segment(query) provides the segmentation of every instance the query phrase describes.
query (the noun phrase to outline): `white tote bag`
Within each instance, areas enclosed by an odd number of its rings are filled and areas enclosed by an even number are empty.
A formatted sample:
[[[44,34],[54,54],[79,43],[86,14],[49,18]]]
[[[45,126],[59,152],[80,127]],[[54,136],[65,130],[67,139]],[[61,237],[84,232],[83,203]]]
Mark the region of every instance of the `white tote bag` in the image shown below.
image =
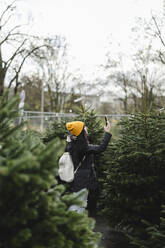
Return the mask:
[[[82,162],[84,161],[85,157],[84,155],[83,159],[79,164],[75,171],[74,172],[74,167],[71,156],[69,152],[64,152],[64,154],[60,157],[59,161],[59,165],[58,174],[61,180],[67,182],[72,182],[74,180],[74,176],[77,171],[81,165]]]
[[[62,181],[71,182],[73,181],[74,177],[74,167],[71,156],[69,153],[70,152],[66,152],[60,157],[59,162],[59,167],[58,172],[59,176]]]

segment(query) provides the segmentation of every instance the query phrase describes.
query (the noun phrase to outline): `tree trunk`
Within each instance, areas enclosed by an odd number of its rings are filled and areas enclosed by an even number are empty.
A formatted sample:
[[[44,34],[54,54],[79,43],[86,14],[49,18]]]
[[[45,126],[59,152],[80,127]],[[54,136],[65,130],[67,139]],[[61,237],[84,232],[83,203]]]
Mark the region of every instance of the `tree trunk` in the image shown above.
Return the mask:
[[[0,96],[2,96],[4,91],[4,84],[5,76],[6,72],[4,67],[3,69],[2,55],[1,50],[1,46],[0,48]]]
[[[3,68],[0,68],[0,96],[2,96],[4,91],[4,84],[5,76],[5,72]]]

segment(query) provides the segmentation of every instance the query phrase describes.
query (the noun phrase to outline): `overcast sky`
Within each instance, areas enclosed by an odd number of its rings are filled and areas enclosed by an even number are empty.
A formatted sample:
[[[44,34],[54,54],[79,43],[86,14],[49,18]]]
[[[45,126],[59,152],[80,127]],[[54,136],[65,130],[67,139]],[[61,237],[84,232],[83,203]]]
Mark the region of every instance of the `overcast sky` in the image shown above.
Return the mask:
[[[32,29],[35,34],[60,34],[65,36],[70,46],[70,51],[75,60],[77,67],[88,69],[94,68],[93,66],[103,63],[107,49],[108,39],[111,35],[121,44],[121,50],[128,52],[131,34],[131,27],[134,25],[135,17],[149,18],[151,14],[151,11],[157,12],[162,10],[163,0],[88,0],[24,0],[20,7],[22,12],[22,13],[30,16],[32,15],[34,19]]]

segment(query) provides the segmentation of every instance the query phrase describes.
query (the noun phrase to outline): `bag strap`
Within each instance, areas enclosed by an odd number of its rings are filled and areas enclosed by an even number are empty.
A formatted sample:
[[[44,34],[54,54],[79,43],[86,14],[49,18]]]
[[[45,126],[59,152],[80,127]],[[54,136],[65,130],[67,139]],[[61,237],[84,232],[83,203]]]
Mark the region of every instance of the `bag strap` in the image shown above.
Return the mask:
[[[79,164],[75,171],[74,170],[74,174],[76,174],[78,169],[79,169],[82,164],[82,163],[85,159],[85,154],[82,160]]]

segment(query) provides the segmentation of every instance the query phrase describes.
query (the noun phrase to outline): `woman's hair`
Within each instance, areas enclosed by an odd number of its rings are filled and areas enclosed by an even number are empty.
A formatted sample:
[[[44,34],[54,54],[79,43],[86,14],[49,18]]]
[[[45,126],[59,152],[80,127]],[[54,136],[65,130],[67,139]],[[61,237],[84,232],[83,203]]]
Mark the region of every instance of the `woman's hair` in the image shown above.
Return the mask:
[[[87,150],[88,143],[87,134],[86,136],[86,131],[83,129],[79,136],[77,136],[77,139],[72,141],[72,148],[70,153],[72,157],[73,163],[76,162],[80,162],[83,158]]]

